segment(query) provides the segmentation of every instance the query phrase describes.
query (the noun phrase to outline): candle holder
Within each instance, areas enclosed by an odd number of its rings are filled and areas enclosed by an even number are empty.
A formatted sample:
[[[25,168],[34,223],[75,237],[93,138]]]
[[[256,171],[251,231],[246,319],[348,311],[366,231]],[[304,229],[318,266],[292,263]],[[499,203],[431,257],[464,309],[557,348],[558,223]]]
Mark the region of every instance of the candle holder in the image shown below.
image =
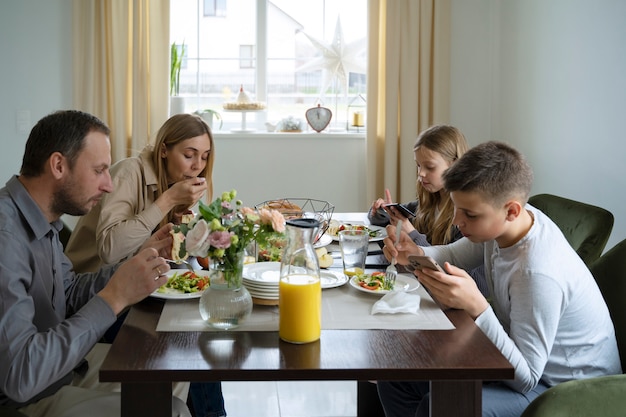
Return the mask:
[[[349,103],[347,107],[346,128],[347,131],[355,131],[360,132],[361,128],[365,127],[366,122],[365,118],[366,104],[366,98],[361,94],[357,94]]]

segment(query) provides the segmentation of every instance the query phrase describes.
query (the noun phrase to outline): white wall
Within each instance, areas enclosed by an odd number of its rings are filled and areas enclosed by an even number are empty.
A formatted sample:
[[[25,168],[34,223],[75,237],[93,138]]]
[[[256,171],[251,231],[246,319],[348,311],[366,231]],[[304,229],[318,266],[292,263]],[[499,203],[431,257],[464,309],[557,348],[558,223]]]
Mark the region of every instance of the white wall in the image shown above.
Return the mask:
[[[626,237],[626,221],[622,207],[622,193],[626,190],[625,135],[621,125],[626,110],[626,0],[453,0],[451,121],[465,132],[471,144],[493,139],[508,141],[527,154],[536,174],[534,193],[548,192],[602,206],[612,211],[616,218],[613,234],[607,248]],[[19,169],[27,133],[17,132],[15,121],[17,110],[31,110],[31,125],[48,112],[71,106],[71,8],[72,0],[22,0],[2,2],[0,13],[0,77],[2,85],[0,100],[1,151],[0,156],[0,185]]]
[[[626,112],[626,2],[618,0],[453,0],[453,72],[451,122],[463,129],[472,145],[490,139],[508,141],[526,154],[536,174],[533,194],[547,192],[601,206],[611,211],[615,217],[615,225],[607,249],[626,237],[626,221],[623,208],[623,193],[626,189],[626,135],[622,125]]]
[[[0,125],[2,129],[0,136],[0,186],[3,186],[10,176],[19,172],[25,143],[31,128],[41,118],[52,111],[70,108],[72,97],[71,35],[72,29],[72,0],[22,0],[18,1],[2,1],[0,8],[0,78],[1,82],[0,95]],[[19,111],[27,111],[30,115],[30,120],[25,122],[26,130],[19,130],[15,123]]]

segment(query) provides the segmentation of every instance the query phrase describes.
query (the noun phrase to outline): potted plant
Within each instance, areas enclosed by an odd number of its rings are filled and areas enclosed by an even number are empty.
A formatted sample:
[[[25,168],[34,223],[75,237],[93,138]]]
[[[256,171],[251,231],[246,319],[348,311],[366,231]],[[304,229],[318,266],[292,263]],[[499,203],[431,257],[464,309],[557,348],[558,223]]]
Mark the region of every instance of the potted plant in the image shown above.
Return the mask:
[[[170,55],[170,115],[184,113],[184,97],[179,96],[180,78],[180,74],[184,52],[184,40],[179,50],[179,48],[174,41],[171,46]]]
[[[216,130],[221,130],[223,125],[223,121],[222,117],[220,113],[212,109],[204,109],[202,110],[198,110],[194,112],[197,116],[198,115],[203,118],[208,125],[213,131],[213,122],[214,118],[220,121],[220,127]]]

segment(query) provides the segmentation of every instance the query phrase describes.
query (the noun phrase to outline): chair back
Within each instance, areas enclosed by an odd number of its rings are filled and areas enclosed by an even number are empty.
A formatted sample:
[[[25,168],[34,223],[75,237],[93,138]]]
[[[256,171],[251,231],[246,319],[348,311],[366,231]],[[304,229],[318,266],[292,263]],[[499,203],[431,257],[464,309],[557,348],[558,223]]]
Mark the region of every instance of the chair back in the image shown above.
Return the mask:
[[[624,239],[604,254],[590,265],[590,269],[601,291],[609,310],[615,329],[622,368],[626,372],[626,239]]]
[[[552,387],[536,397],[523,413],[521,417],[584,417],[588,416],[609,417],[624,417],[626,408],[626,374],[608,376],[568,381]],[[622,368],[626,371],[626,239],[624,239],[593,262],[589,267],[605,299],[614,324]]]
[[[614,217],[612,213],[603,208],[550,194],[539,194],[529,198],[529,204],[540,210],[553,220],[563,233],[566,239],[587,265],[597,259],[602,253],[610,236],[614,222]]]

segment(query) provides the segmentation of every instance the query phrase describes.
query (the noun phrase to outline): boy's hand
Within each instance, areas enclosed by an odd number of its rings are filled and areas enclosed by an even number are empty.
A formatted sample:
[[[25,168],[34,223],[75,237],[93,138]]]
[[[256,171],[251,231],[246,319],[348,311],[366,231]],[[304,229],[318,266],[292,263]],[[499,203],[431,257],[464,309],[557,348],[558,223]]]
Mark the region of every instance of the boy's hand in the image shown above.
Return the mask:
[[[474,320],[483,312],[488,308],[489,304],[477,287],[476,283],[464,270],[445,262],[443,267],[447,274],[429,269],[415,270],[414,273],[434,298],[446,307],[465,310]]]
[[[384,245],[383,250],[385,257],[390,261],[395,254],[396,260],[399,264],[404,265],[408,264],[408,256],[413,255],[424,255],[423,250],[417,245],[413,241],[405,232],[401,233],[400,240],[396,245],[395,239],[396,231],[396,225],[391,224],[386,226],[387,236],[383,241]]]

